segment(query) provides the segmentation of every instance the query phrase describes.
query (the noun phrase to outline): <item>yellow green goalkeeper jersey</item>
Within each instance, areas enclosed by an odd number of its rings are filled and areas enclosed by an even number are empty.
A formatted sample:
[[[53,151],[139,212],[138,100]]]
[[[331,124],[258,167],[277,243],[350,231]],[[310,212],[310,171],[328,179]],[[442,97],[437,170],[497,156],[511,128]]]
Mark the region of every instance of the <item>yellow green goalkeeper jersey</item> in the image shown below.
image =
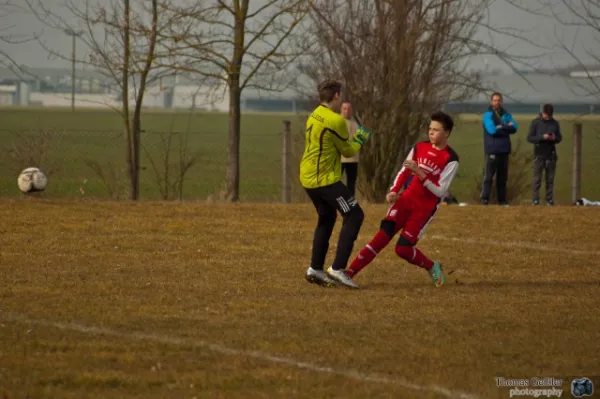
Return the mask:
[[[311,114],[306,122],[305,149],[300,165],[300,180],[303,187],[308,188],[316,188],[331,185],[341,180],[341,156],[348,157],[354,156],[360,150],[361,144],[349,140],[349,133],[344,118],[324,105],[319,105]]]

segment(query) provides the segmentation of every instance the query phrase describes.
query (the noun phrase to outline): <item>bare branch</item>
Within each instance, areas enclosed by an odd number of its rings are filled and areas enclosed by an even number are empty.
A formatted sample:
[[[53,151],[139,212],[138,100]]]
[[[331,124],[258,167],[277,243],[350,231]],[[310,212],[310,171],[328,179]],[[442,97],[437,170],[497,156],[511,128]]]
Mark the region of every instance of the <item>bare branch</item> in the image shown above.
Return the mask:
[[[219,5],[219,7],[223,9],[228,11],[229,12],[233,15],[237,14],[235,12],[235,11],[222,0],[218,0],[217,2]]]
[[[600,2],[596,0],[539,0],[535,1],[513,0],[508,0],[511,5],[534,16],[540,16],[548,19],[554,26],[554,36],[552,46],[553,52],[565,54],[572,60],[572,64],[584,74],[578,78],[567,78],[569,89],[574,95],[600,98],[600,82],[592,72],[596,72],[600,63],[600,57],[598,57],[598,49],[600,45]],[[574,35],[571,40],[567,40],[558,33],[559,26],[562,30],[566,27],[575,29]],[[584,39],[595,41],[599,45],[592,48],[580,45],[586,41]],[[590,66],[590,61],[596,65]]]
[[[264,11],[273,6],[278,0],[270,0],[270,1],[266,3],[261,7],[254,12],[255,13],[248,14],[246,18],[249,20],[257,16],[263,12]]]
[[[300,0],[268,1],[249,14],[247,1],[233,0],[222,1],[199,5],[170,7],[170,12],[178,15],[178,23],[171,27],[170,32],[160,34],[174,38],[166,47],[177,60],[176,68],[181,71],[197,73],[205,77],[227,80],[235,74],[239,74],[239,85],[241,91],[254,80],[269,76],[261,83],[252,82],[254,86],[261,85],[270,90],[278,86],[272,84],[276,76],[283,76],[284,71],[302,54],[298,49],[292,48],[294,35],[302,18],[306,15],[308,0]],[[233,53],[243,39],[241,50],[236,59]],[[241,27],[243,31],[242,36],[237,37],[235,31]],[[269,74],[262,74],[260,70],[267,67]]]
[[[484,88],[477,75],[464,70],[464,60],[474,55],[486,53],[495,55],[513,68],[519,63],[535,62],[535,58],[523,58],[511,53],[509,49],[498,49],[493,44],[476,39],[475,33],[490,22],[484,18],[488,2],[476,4],[467,0],[429,0],[415,1],[393,0],[322,0],[312,4],[310,15],[313,26],[311,36],[316,44],[306,48],[306,55],[301,57],[303,74],[312,81],[312,86],[326,78],[336,78],[345,82],[344,96],[362,116],[363,122],[378,133],[370,145],[362,150],[361,159],[363,178],[359,180],[359,189],[369,200],[380,201],[385,195],[391,178],[408,151],[423,131],[429,113],[449,101],[459,101]],[[491,25],[493,35],[505,34],[516,39],[520,35]]]
[[[9,22],[12,16],[19,13],[23,13],[26,10],[8,0],[0,1],[0,43],[3,43],[9,46],[14,46],[35,40],[36,36],[36,33],[25,35],[17,35],[10,32],[16,26]],[[20,69],[20,67],[14,58],[10,56],[6,50],[0,50],[0,63],[8,67]]]

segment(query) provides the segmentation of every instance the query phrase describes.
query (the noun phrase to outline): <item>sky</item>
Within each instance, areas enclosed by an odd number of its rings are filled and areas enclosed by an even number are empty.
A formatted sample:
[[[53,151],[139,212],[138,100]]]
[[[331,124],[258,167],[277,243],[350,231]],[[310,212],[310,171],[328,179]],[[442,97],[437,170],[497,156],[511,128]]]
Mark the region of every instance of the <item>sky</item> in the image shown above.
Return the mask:
[[[491,31],[483,27],[478,31],[477,38],[491,45],[502,52],[507,52],[516,56],[516,61],[504,62],[492,55],[471,57],[468,68],[480,70],[498,69],[507,72],[511,71],[511,66],[519,68],[532,64],[545,68],[564,67],[574,64],[573,57],[561,50],[559,44],[563,43],[573,47],[576,55],[586,62],[594,62],[588,55],[591,51],[600,54],[600,32],[566,26],[558,24],[551,18],[529,14],[511,5],[508,0],[495,0],[486,11],[489,23],[496,30],[509,32],[516,37]],[[37,34],[41,36],[45,44],[57,52],[68,57],[71,51],[71,38],[62,31],[48,28],[29,12],[19,11],[15,7],[26,9],[26,0],[0,0],[0,9],[9,11],[0,11],[0,37],[25,37]],[[31,67],[69,67],[69,61],[50,56],[37,41],[15,44],[10,44],[0,40],[0,51],[6,54],[17,63]],[[58,6],[66,0],[43,0],[46,6],[59,10]],[[538,1],[550,1],[558,4],[561,0],[519,0],[529,6]],[[80,42],[76,48],[79,54],[86,52],[85,46]],[[266,0],[250,0],[254,7],[259,6]],[[557,11],[568,17],[568,12],[557,7]],[[71,0],[72,2],[84,4],[86,0]],[[68,12],[64,11],[61,16],[69,19]],[[576,3],[583,0],[565,0]]]

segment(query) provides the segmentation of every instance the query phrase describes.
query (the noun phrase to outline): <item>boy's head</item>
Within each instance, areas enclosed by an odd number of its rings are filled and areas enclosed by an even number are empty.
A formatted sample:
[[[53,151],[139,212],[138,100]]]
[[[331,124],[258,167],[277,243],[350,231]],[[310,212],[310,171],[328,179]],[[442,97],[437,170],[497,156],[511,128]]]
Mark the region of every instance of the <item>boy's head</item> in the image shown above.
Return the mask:
[[[554,108],[552,104],[544,104],[542,108],[542,118],[546,120],[549,120],[553,118]]]
[[[444,146],[447,142],[448,138],[451,133],[454,126],[454,122],[451,116],[441,111],[437,111],[432,114],[428,132],[429,138],[431,143],[437,146]]]
[[[342,86],[341,82],[334,80],[326,80],[319,84],[317,88],[319,93],[319,99],[321,104],[325,104],[335,112],[339,112],[341,103],[341,94]]]

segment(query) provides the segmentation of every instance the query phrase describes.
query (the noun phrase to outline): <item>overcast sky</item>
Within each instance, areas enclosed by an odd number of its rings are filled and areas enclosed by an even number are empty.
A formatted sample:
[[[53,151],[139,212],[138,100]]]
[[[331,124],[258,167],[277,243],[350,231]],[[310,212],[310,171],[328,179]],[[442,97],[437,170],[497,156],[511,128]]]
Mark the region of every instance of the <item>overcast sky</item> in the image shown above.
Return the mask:
[[[497,34],[483,28],[478,34],[478,38],[503,51],[522,56],[531,56],[526,61],[543,67],[566,66],[574,63],[573,57],[558,48],[557,43],[565,43],[574,47],[575,53],[586,62],[594,62],[587,54],[592,52],[600,55],[600,33],[587,29],[568,27],[553,23],[553,19],[532,15],[522,11],[509,4],[507,0],[495,0],[487,11],[492,25],[497,29],[511,31],[517,36],[524,37],[546,48],[541,48],[518,38]],[[69,56],[71,49],[71,39],[61,31],[47,28],[33,16],[25,12],[12,9],[8,12],[0,10],[0,37],[22,37],[36,33],[41,34],[45,43],[58,52]],[[33,42],[18,44],[8,44],[0,40],[0,51],[6,54],[19,64],[34,67],[69,67],[67,60],[51,59],[39,43]],[[470,66],[479,69],[486,67],[508,70],[508,66],[499,61],[493,56],[478,56],[470,61]],[[25,0],[0,0],[0,9],[7,10],[6,2],[16,6],[26,7]],[[63,4],[65,0],[44,0],[45,5],[52,7]],[[259,5],[265,0],[251,0],[255,7]],[[81,43],[78,47],[78,52],[85,53],[84,47]],[[530,5],[539,0],[526,0],[526,4]],[[568,13],[558,9],[562,16],[568,17]],[[72,0],[70,1],[83,3],[87,0]],[[543,0],[558,3],[563,0]],[[565,0],[576,3],[583,0]],[[64,17],[69,18],[65,12]]]

